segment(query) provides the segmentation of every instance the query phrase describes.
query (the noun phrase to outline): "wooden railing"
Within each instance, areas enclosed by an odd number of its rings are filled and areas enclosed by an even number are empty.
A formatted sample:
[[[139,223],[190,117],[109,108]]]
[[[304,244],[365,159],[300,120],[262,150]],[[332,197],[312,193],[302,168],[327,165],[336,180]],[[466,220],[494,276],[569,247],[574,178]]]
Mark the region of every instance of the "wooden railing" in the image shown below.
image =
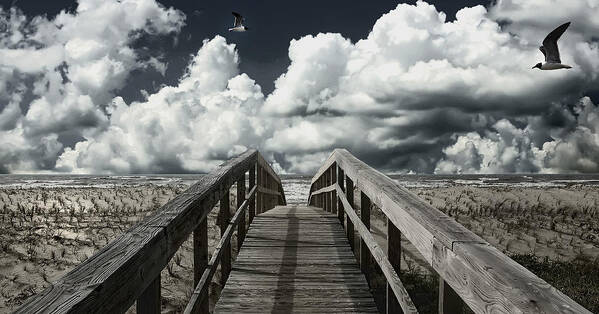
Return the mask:
[[[271,167],[256,150],[250,150],[230,160],[202,178],[195,184],[151,215],[136,225],[37,295],[32,296],[16,313],[123,313],[137,300],[137,313],[160,313],[160,274],[184,241],[193,233],[194,267],[194,292],[184,312],[189,313],[208,313],[208,287],[220,263],[222,274],[221,278],[223,285],[231,269],[231,237],[236,227],[239,248],[243,242],[247,230],[255,215],[286,202],[280,179]],[[222,238],[208,262],[208,215],[220,200],[219,222]],[[230,189],[235,182],[237,186],[237,211],[230,220],[229,196]],[[246,173],[249,173],[249,192],[246,196]],[[246,224],[246,210],[249,214]]]
[[[386,308],[388,313],[399,313],[400,308],[405,313],[418,313],[399,277],[402,235],[412,243],[439,276],[439,313],[461,313],[464,302],[476,313],[591,313],[573,300],[502,253],[487,242],[417,196],[397,184],[393,180],[364,163],[344,149],[336,149],[326,161],[312,179],[308,201],[309,205],[320,207],[326,211],[335,212],[345,226],[350,245],[354,246],[354,227],[361,237],[360,249],[354,249],[366,278],[370,277],[368,264],[372,258],[380,267],[387,281]],[[387,253],[383,252],[370,233],[370,204],[378,206],[387,218]],[[354,209],[354,186],[360,191],[361,217],[358,217]]]

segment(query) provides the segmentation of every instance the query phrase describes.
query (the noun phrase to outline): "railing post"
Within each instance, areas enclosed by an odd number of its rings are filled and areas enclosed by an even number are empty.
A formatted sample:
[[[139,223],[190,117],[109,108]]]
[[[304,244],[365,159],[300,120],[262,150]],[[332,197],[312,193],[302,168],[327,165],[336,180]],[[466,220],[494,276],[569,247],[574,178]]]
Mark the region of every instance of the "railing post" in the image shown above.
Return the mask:
[[[265,194],[266,199],[264,211],[270,210],[270,209],[272,205],[272,195],[268,194]],[[266,170],[265,168],[264,171],[265,169],[264,174],[265,174],[264,179],[264,186],[268,189],[270,189],[270,176]]]
[[[338,183],[339,185],[341,190],[345,192],[345,177],[343,169],[342,169],[338,165],[337,170]],[[343,204],[340,197],[337,198],[337,202],[338,212],[337,210],[338,217],[342,226],[343,226],[344,222],[344,209]]]
[[[262,213],[265,211],[266,204],[266,194],[262,193],[260,195],[260,205],[259,212]],[[259,186],[261,187],[265,187],[265,181],[266,181],[264,168],[261,167],[260,170],[261,173],[260,178]]]
[[[245,187],[245,173],[241,175],[241,176],[237,182],[237,209],[239,209],[245,200],[245,194],[246,196]],[[245,238],[246,218],[245,211],[238,222],[237,243],[238,253],[242,245]]]
[[[337,213],[337,194],[336,190],[333,190],[331,194],[331,212],[333,213]],[[330,169],[331,173],[332,182],[330,183],[335,184],[337,181],[337,168],[336,163],[333,163]]]
[[[462,313],[464,304],[463,301],[457,293],[446,283],[440,275],[439,278],[439,289],[438,312],[439,314],[450,313]]]
[[[250,200],[248,212],[249,212],[249,225],[250,223],[250,226],[254,219],[256,206],[255,207],[257,196],[256,198],[257,193],[254,193],[253,199]],[[256,177],[255,172],[256,174],[256,168],[254,164],[250,167],[249,172],[249,178],[248,183],[249,187],[249,191],[253,190],[252,189],[256,184]]]
[[[324,194],[323,192],[324,202],[324,211],[329,212],[330,210],[330,194],[329,192],[325,192]],[[329,175],[330,177],[330,173],[328,168],[323,174],[324,178],[324,185],[325,187],[329,186],[330,180]]]
[[[397,227],[393,224],[394,223],[387,218],[387,256],[390,263],[393,267],[395,271],[398,275],[400,274],[401,254],[401,233]],[[387,285],[386,297],[387,305],[387,313],[402,313],[402,311],[398,301],[395,296],[390,286]]]
[[[208,229],[207,218],[204,218],[196,228],[193,233],[193,239],[194,269],[194,289],[200,281],[200,279],[208,264]],[[204,301],[200,304],[198,313],[209,313],[207,292],[206,295],[202,296]]]
[[[370,282],[369,266],[370,262],[370,252],[367,246],[365,241],[361,238],[360,245],[360,263],[361,269],[365,276],[368,282]],[[361,220],[364,224],[369,231],[370,229],[370,212],[371,202],[369,198],[365,193],[361,192]]]
[[[260,214],[262,211],[262,194],[259,190],[256,193],[256,214]],[[262,186],[262,168],[258,163],[257,170],[257,180],[256,184],[258,189]]]
[[[351,208],[354,208],[354,187],[352,179],[350,177],[346,175],[346,191],[345,191],[348,202]],[[354,227],[352,222],[350,219],[346,219],[346,227],[347,237],[351,248],[355,253],[354,232]],[[351,210],[353,209],[349,209],[347,210]]]
[[[229,189],[226,189],[225,192],[220,201],[220,230],[221,238],[224,234],[224,233],[230,222],[230,204]],[[223,252],[221,260],[221,285],[224,286],[231,270],[231,247],[230,242],[223,248]]]
[[[149,285],[138,299],[136,303],[136,312],[139,314],[157,314],[161,313],[161,303],[160,280],[160,273]]]
[[[320,195],[315,195],[315,206],[319,208],[320,208]],[[314,186],[315,186],[314,190],[316,191],[319,190],[320,186],[320,178],[319,178],[315,181]]]

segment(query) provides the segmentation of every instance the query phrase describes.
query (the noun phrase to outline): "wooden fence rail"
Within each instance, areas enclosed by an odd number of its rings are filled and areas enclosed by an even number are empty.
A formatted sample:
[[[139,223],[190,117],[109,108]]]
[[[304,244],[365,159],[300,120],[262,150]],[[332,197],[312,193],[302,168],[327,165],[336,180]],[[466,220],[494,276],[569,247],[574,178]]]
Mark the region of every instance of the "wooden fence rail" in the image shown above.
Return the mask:
[[[15,313],[123,313],[137,300],[137,313],[160,313],[160,274],[185,240],[193,233],[194,267],[194,291],[185,313],[208,313],[207,297],[209,284],[220,263],[223,281],[227,279],[231,263],[231,237],[236,227],[240,247],[249,226],[255,215],[266,211],[277,205],[285,205],[286,201],[280,179],[257,150],[250,150],[228,161],[209,174],[205,175],[195,184],[123,234],[41,292],[27,300]],[[219,201],[220,212],[221,240],[208,262],[208,231],[207,216]],[[231,186],[237,183],[237,210],[233,218],[229,219],[229,195]],[[245,184],[246,172],[249,172],[249,186],[247,196]]]
[[[402,236],[410,241],[439,275],[439,313],[460,313],[465,302],[475,313],[591,313],[573,300],[502,253],[487,242],[426,202],[358,159],[344,149],[336,149],[326,161],[312,179],[308,204],[332,212],[336,210],[341,221],[345,225],[349,241],[353,246],[354,226],[362,239],[359,251],[354,250],[359,257],[363,271],[367,271],[367,265],[372,255],[388,281],[386,309],[388,313],[398,313],[400,306],[404,313],[415,313],[416,309],[398,277]],[[384,254],[369,232],[371,203],[378,206],[387,218],[388,234],[388,251]],[[354,211],[354,186],[360,191],[361,207],[361,218]],[[365,273],[367,280],[371,274]]]

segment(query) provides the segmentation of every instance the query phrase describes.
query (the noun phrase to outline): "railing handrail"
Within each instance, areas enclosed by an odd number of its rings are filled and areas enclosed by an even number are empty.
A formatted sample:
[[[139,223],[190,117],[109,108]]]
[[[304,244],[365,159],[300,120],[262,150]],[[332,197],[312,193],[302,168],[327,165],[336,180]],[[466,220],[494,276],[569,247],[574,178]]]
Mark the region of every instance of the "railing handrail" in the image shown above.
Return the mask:
[[[285,197],[279,177],[257,150],[251,149],[222,164],[212,172],[200,178],[198,182],[168,202],[153,214],[147,217],[120,236],[44,290],[28,299],[25,304],[18,309],[15,313],[102,313],[125,312],[136,300],[147,295],[156,297],[151,293],[147,294],[146,290],[158,289],[158,310],[160,306],[160,274],[185,240],[203,223],[205,233],[208,228],[205,224],[209,213],[219,201],[227,200],[232,184],[242,185],[245,192],[245,173],[250,171],[250,193],[238,210],[233,225],[238,224],[240,212],[245,216],[245,210],[250,203],[250,223],[253,217],[254,200],[262,200],[257,209],[258,213],[269,209],[279,204],[285,204]],[[233,226],[226,222],[229,226],[216,252],[219,258],[222,254],[222,245],[229,245]],[[205,265],[200,270],[194,264],[195,272],[204,273],[204,269],[211,271],[210,278],[216,265]],[[261,187],[269,192],[278,191],[277,196],[267,195],[260,192]],[[207,249],[207,235],[203,236],[203,249]],[[257,169],[257,177],[251,172]]]
[[[438,210],[385,175],[369,166],[344,149],[335,149],[312,179],[309,200],[310,205],[313,196],[329,192],[337,180],[331,180],[328,171],[333,167],[338,167],[338,173],[342,173],[384,213],[388,219],[416,248],[439,275],[475,313],[483,313],[494,311],[513,313],[591,313],[557,289],[508,257],[484,240],[445,214]]]

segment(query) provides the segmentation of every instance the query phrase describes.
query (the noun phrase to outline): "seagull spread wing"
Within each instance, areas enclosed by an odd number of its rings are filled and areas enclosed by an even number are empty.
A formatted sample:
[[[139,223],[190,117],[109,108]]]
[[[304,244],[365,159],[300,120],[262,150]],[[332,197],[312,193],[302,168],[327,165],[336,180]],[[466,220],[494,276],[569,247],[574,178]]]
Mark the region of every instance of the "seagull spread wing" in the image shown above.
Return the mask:
[[[557,43],[558,40],[570,25],[570,21],[558,27],[546,36],[546,37],[543,41],[543,45],[539,48],[545,56],[545,61],[548,63],[561,63],[560,55]]]
[[[243,18],[239,13],[233,12],[232,13],[235,18],[234,23],[234,27],[237,27],[242,25]]]

